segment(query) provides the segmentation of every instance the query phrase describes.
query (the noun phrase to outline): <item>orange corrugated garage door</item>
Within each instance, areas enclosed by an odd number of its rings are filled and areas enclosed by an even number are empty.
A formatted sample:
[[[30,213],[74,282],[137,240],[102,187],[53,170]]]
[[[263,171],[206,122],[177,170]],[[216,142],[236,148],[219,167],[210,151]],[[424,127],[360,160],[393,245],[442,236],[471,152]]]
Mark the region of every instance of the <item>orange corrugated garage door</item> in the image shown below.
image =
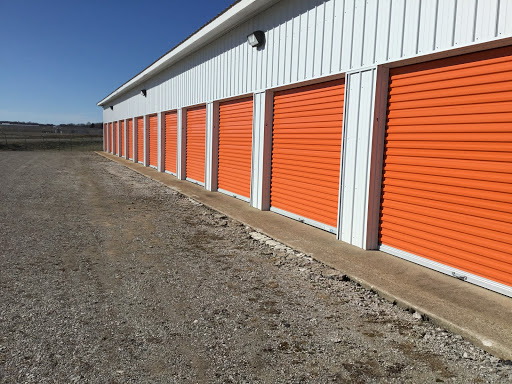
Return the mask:
[[[109,134],[108,141],[108,152],[112,153],[112,144],[113,136],[112,123],[108,123],[108,136]]]
[[[120,153],[123,158],[125,154],[125,152],[124,148],[125,146],[125,134],[124,129],[125,125],[124,124],[124,120],[120,121]]]
[[[206,129],[206,109],[205,105],[200,107],[192,108],[187,110],[186,137],[186,177],[195,181],[204,183],[205,171],[205,151]]]
[[[103,135],[104,139],[104,149],[106,152],[107,148],[108,138],[107,134],[108,136],[108,131],[107,124],[104,124],[104,133],[103,131],[104,137]]]
[[[381,249],[390,252],[401,250],[512,287],[512,55],[509,47],[390,70],[388,117],[386,133],[380,232]]]
[[[127,122],[128,145],[127,151],[127,155],[128,159],[133,159],[133,120],[131,119],[130,118]]]
[[[171,172],[176,174],[177,170],[177,114],[176,110],[171,112],[166,112],[165,115],[165,171]]]
[[[253,106],[253,99],[251,97],[222,103],[219,106],[219,135],[218,158],[218,188],[246,198],[250,198],[251,176],[252,134]]]
[[[117,127],[117,122],[114,122],[113,125],[113,153],[117,155],[118,153],[118,144]]]
[[[152,166],[157,167],[158,163],[158,119],[157,115],[150,115],[149,118],[149,129],[148,133],[149,137],[149,165]]]
[[[278,92],[274,94],[274,111],[272,143],[271,207],[311,220],[311,224],[318,225],[323,228],[332,230],[337,227],[338,200],[342,138],[342,130],[344,95],[344,79]]]
[[[136,121],[137,129],[137,152],[138,162],[143,163],[144,161],[144,117],[137,117]]]

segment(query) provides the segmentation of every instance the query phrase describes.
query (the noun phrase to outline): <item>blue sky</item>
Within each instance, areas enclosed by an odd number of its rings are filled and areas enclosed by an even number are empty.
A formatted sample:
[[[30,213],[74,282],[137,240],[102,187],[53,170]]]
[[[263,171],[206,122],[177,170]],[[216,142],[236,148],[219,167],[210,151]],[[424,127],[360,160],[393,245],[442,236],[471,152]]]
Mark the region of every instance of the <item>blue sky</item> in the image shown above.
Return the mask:
[[[0,120],[14,120],[47,123],[81,123],[102,121],[102,109],[95,104],[123,83],[135,75],[234,2],[234,0],[139,0],[112,1],[106,0],[0,0]]]

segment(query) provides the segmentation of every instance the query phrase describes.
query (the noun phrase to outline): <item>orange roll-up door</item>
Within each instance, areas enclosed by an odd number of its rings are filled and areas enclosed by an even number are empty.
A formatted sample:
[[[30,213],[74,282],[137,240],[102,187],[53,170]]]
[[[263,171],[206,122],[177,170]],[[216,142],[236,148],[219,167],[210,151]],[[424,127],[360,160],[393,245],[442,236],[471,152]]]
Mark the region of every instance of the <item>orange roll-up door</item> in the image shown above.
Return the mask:
[[[124,129],[125,125],[123,120],[121,121],[120,122],[120,143],[121,141],[120,148],[120,153],[123,158],[125,155],[125,149],[124,151],[125,143],[125,134]]]
[[[113,132],[112,127],[112,123],[108,123],[108,133],[109,137],[108,144],[108,152],[112,153],[112,147],[113,135],[112,137]]]
[[[136,121],[137,129],[137,154],[138,160],[136,161],[143,163],[144,161],[144,117],[137,117]]]
[[[274,113],[272,139],[271,204],[271,208],[276,208],[333,228],[337,227],[339,185],[344,95],[344,79],[278,92],[274,94]]]
[[[129,119],[127,123],[127,127],[128,141],[127,155],[128,159],[133,159],[133,120],[131,119]]]
[[[199,182],[204,182],[205,172],[205,151],[206,129],[206,106],[192,108],[187,110],[186,137],[186,177]]]
[[[219,135],[218,158],[218,188],[250,199],[251,173],[252,139],[253,101],[252,97],[221,103],[219,106]]]
[[[165,170],[173,173],[177,173],[177,111],[167,112],[165,114]]]
[[[158,119],[157,115],[149,116],[149,133],[148,131],[149,137],[149,164],[152,166],[157,167],[158,163]]]
[[[107,137],[108,133],[107,125],[105,122],[103,129],[104,127],[103,132],[104,148],[105,152],[107,150],[108,136]]]
[[[418,256],[512,287],[512,50],[508,47],[390,70],[389,100],[383,172],[380,241],[382,245]]]
[[[117,122],[114,122],[113,125],[113,153],[117,155],[118,153],[118,143],[117,126]]]

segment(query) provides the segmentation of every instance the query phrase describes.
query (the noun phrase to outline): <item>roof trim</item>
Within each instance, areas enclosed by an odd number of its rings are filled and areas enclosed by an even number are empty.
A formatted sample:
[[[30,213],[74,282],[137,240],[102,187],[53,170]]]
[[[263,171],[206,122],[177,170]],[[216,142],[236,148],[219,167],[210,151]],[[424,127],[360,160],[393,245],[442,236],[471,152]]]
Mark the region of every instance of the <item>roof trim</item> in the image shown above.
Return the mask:
[[[97,106],[103,106],[110,101],[119,96],[175,63],[181,59],[219,36],[240,23],[253,14],[266,8],[280,0],[238,0],[210,21],[154,62],[152,64],[97,103]]]

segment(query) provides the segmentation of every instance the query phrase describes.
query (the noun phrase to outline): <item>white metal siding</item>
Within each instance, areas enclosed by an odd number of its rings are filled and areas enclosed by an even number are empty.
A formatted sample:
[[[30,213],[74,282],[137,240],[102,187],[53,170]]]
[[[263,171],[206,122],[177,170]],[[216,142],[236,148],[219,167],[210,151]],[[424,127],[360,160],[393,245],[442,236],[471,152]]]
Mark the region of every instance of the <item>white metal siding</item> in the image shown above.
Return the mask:
[[[164,168],[163,157],[164,146],[163,131],[163,124],[164,114],[165,113],[161,112],[157,114],[158,123],[157,121],[157,125],[158,139],[157,137],[158,145],[158,152],[157,156],[158,160],[157,165],[157,169],[161,172],[163,172],[165,167]]]
[[[205,158],[205,188],[210,191],[216,190],[216,180],[213,179],[215,175],[213,172],[214,165],[217,152],[215,143],[216,144],[217,140],[214,136],[215,131],[214,128],[214,110],[215,108],[214,103],[206,103],[206,131]]]
[[[184,151],[186,144],[186,133],[183,128],[184,126],[184,116],[186,116],[186,112],[182,109],[178,109],[177,112],[177,175],[178,179],[183,180],[186,178],[185,168],[186,158],[186,154]]]
[[[144,85],[130,91],[107,105],[114,105],[114,110],[104,109],[104,121],[111,121],[218,100],[323,76],[351,71],[359,68],[408,58],[499,38],[512,37],[512,0],[282,0],[270,8],[253,17],[216,40],[148,80]],[[264,49],[258,50],[250,47],[245,39],[247,35],[257,29],[265,30],[267,42]],[[147,89],[147,98],[139,94],[142,88]]]
[[[371,166],[372,133],[374,124],[373,119],[377,68],[373,68],[368,70],[347,74],[345,85],[345,105],[343,129],[344,144],[342,152],[342,156],[341,205],[340,224],[341,232],[340,239],[351,244],[366,248],[368,207],[369,195],[368,197]]]
[[[271,92],[260,92],[254,94],[253,103],[253,123],[252,144],[251,187],[250,202],[251,206],[267,211],[270,207],[269,194],[270,196],[270,167],[271,145],[271,137],[273,98]]]

